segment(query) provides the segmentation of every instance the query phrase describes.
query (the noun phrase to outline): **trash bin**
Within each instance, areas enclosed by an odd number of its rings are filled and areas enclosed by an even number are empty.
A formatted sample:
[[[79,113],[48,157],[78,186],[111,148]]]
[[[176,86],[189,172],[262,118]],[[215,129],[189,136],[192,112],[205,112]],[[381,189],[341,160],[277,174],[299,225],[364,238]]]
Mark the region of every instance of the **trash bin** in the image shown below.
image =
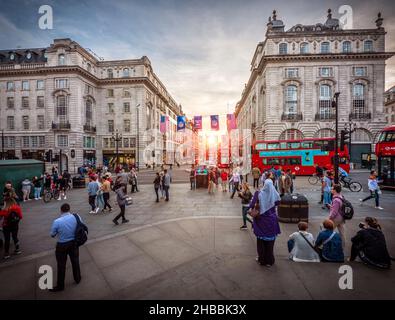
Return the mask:
[[[307,198],[303,195],[299,194],[285,194],[281,199],[280,204],[278,208],[278,213],[279,221],[287,223],[297,223],[301,221],[308,222],[308,202]]]
[[[85,188],[86,186],[86,182],[84,177],[73,177],[72,180],[73,188]]]
[[[196,188],[208,188],[208,175],[206,174],[200,174],[196,175]]]

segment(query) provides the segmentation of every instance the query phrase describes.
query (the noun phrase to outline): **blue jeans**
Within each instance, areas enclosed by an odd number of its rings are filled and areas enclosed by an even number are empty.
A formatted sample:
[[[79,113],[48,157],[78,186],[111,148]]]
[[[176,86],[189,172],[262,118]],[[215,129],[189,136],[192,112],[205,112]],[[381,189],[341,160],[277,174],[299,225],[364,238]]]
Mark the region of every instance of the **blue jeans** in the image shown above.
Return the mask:
[[[328,205],[331,204],[331,192],[325,191],[324,192],[324,205]]]
[[[247,221],[249,221],[252,225],[252,220],[250,219],[249,218],[247,215],[249,208],[248,206],[242,206],[242,210],[243,224],[244,226],[247,225]]]
[[[36,199],[40,197],[41,195],[41,187],[37,188],[36,186],[34,189],[34,198]]]
[[[376,191],[370,191],[371,195],[362,200],[364,201],[362,202],[366,202],[365,201],[373,198],[375,199],[375,203],[376,207],[379,207],[379,195],[378,190],[374,190]]]

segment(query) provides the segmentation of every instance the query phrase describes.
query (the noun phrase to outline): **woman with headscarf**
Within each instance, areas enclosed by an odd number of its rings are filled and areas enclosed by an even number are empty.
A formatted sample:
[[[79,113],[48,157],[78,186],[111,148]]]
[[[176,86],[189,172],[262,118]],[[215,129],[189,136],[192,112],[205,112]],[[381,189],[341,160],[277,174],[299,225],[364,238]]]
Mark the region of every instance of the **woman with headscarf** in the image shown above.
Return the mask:
[[[249,209],[256,208],[256,204],[259,204],[259,215],[253,218],[253,229],[254,233],[257,238],[257,251],[258,255],[257,260],[260,264],[271,268],[275,261],[273,250],[276,237],[281,233],[276,208],[280,201],[280,197],[271,179],[266,179],[263,187],[261,191],[256,191],[250,205]]]

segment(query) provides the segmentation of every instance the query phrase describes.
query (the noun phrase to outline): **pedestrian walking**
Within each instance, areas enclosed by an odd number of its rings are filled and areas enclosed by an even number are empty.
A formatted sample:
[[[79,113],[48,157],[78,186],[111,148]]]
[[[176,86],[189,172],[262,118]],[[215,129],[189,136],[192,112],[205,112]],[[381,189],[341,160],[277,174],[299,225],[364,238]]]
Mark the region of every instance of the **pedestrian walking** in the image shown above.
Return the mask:
[[[153,182],[154,186],[154,188],[156,196],[156,202],[159,202],[159,191],[161,183],[161,178],[159,173],[157,171],[155,178]]]
[[[59,196],[59,197],[60,198],[56,199],[60,201],[62,199],[62,195],[64,200],[67,200],[66,191],[67,193],[68,186],[68,182],[69,180],[67,176],[62,175],[60,176],[59,176],[57,181],[58,181]]]
[[[332,193],[332,203],[330,206],[330,213],[328,219],[330,219],[334,224],[334,229],[338,228],[337,229],[342,241],[343,250],[345,247],[345,221],[342,214],[343,200],[342,202],[343,197],[341,193],[341,186],[338,184],[334,184],[331,191]]]
[[[228,178],[228,172],[224,169],[223,171],[222,169],[221,176],[221,182],[222,190],[223,192],[227,192]]]
[[[208,177],[208,193],[210,194],[214,194],[215,178],[215,173],[213,169],[212,168],[209,172]]]
[[[254,167],[252,170],[253,182],[253,187],[256,189],[260,188],[259,187],[259,179],[261,175],[261,172],[259,168],[258,167]]]
[[[368,180],[368,187],[370,192],[369,196],[363,199],[358,199],[361,203],[361,205],[366,201],[370,199],[375,199],[375,208],[380,210],[384,210],[383,209],[380,205],[380,201],[379,200],[381,192],[380,188],[379,187],[377,178],[377,174],[374,169],[370,172],[370,176]]]
[[[232,178],[231,176],[230,182],[233,183],[232,189],[233,188],[232,194],[230,198],[233,199],[236,192],[237,191],[239,191],[239,185],[241,180],[240,179],[240,175],[238,170],[235,170],[233,173]]]
[[[7,200],[8,199],[13,199],[16,201],[18,201],[18,197],[13,186],[11,181],[6,181],[5,184],[3,191],[3,195],[4,207],[5,209],[5,203]]]
[[[35,176],[32,181],[33,187],[34,185],[34,196],[35,200],[40,200],[41,198],[42,186],[42,182],[44,178],[44,176],[42,176],[39,178],[36,176]]]
[[[289,169],[286,171],[286,175],[288,176],[290,183],[290,185],[289,190],[292,195],[294,192],[294,185],[295,175],[296,174],[292,173],[291,169]]]
[[[69,203],[63,203],[60,209],[61,216],[53,221],[50,236],[57,239],[55,254],[57,263],[57,285],[48,291],[54,292],[63,291],[65,286],[65,280],[67,257],[69,256],[71,262],[73,277],[76,284],[81,283],[81,274],[79,260],[79,247],[76,241],[76,235],[77,227],[80,223],[86,233],[88,230],[85,224],[83,224],[81,217],[77,214],[71,214],[71,209]]]
[[[320,258],[317,252],[315,251],[314,246],[315,244],[314,237],[311,233],[307,232],[308,226],[307,222],[299,222],[298,227],[298,232],[295,232],[289,236],[288,245],[288,249],[290,253],[289,259],[295,262],[320,262]]]
[[[3,217],[2,227],[4,236],[4,254],[3,259],[7,261],[10,257],[10,253],[9,253],[11,237],[14,243],[14,254],[17,255],[21,254],[20,246],[18,238],[19,224],[23,217],[21,207],[17,203],[14,197],[9,197],[4,199],[4,209],[0,211],[0,217]]]
[[[191,190],[195,190],[196,188],[196,171],[194,165],[192,165],[191,168],[189,177],[190,179],[190,184]]]
[[[119,225],[118,221],[121,217],[122,221],[122,223],[127,223],[130,221],[125,218],[125,213],[126,205],[127,201],[126,200],[128,197],[126,193],[124,191],[124,187],[121,185],[123,184],[116,184],[115,188],[115,192],[117,196],[117,202],[120,209],[120,213],[112,220],[115,225]]]
[[[253,196],[250,190],[249,186],[247,182],[246,182],[242,184],[242,188],[241,192],[238,193],[238,195],[241,199],[242,208],[242,212],[243,224],[240,228],[240,230],[246,230],[247,228],[247,221],[251,223],[252,225],[252,220],[247,216],[250,204],[250,202]]]
[[[161,180],[160,187],[161,195],[161,199],[164,199],[165,198],[165,194],[164,179],[164,171],[163,169],[160,173],[160,180],[161,178],[160,182]]]
[[[165,201],[169,201],[169,192],[171,180],[171,178],[167,170],[164,170],[163,184],[165,192],[166,197]]]
[[[332,180],[332,173],[331,171],[327,171],[326,176],[323,178],[322,183],[322,189],[324,197],[324,201],[323,204],[322,209],[328,209],[330,208],[331,200]]]
[[[99,188],[97,192],[96,202],[96,206],[102,213],[104,212],[104,208],[105,204],[104,199],[102,187],[102,183],[99,182],[100,180],[99,181],[100,177],[97,181]]]
[[[274,244],[277,236],[281,233],[276,208],[279,204],[281,199],[276,189],[275,188],[271,179],[266,179],[262,190],[256,191],[248,209],[256,208],[259,207],[259,215],[253,218],[253,231],[257,239],[257,254],[258,252],[257,262],[262,265],[269,267],[275,263],[274,251]]]
[[[131,193],[134,193],[138,191],[137,188],[137,175],[133,168],[129,173],[128,177],[129,181],[129,183],[131,186]]]
[[[96,180],[96,176],[91,176],[90,179],[90,181],[87,188],[88,189],[89,203],[91,207],[90,215],[98,212],[100,208],[96,207],[96,201],[97,193],[99,189],[99,185]]]
[[[120,173],[117,174],[117,178],[120,177],[120,180],[122,184],[124,189],[124,193],[127,194],[127,187],[129,179],[129,177],[128,173],[125,172],[125,169],[121,169]]]
[[[291,187],[292,183],[292,178],[287,174],[283,171],[282,172],[280,177],[278,180],[278,187],[279,193],[281,197],[285,194],[289,194],[290,192]]]
[[[103,193],[103,197],[104,205],[102,212],[104,213],[107,207],[110,213],[112,210],[112,208],[110,204],[109,205],[111,187],[111,183],[109,180],[108,176],[105,174],[103,177],[102,182],[101,189]]]
[[[323,230],[318,234],[316,242],[315,247],[319,255],[322,262],[344,262],[344,254],[343,250],[342,241],[340,235],[334,231],[334,224],[332,220],[326,219],[323,223]]]
[[[31,200],[30,197],[31,189],[33,184],[32,183],[28,178],[25,178],[22,182],[22,188],[23,198],[23,202],[25,202]],[[36,196],[35,199],[36,200],[37,200]]]

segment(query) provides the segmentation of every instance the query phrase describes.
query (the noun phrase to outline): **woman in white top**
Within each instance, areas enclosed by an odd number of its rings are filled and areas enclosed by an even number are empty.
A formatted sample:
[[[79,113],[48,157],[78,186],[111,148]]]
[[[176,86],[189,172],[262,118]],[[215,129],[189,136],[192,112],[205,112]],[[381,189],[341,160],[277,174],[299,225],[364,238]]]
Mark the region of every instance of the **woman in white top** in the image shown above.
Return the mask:
[[[288,245],[290,252],[290,257],[289,255],[290,260],[297,262],[321,262],[318,253],[313,249],[315,240],[312,234],[307,232],[308,226],[307,222],[299,222],[298,227],[299,231],[294,233],[290,235]]]

